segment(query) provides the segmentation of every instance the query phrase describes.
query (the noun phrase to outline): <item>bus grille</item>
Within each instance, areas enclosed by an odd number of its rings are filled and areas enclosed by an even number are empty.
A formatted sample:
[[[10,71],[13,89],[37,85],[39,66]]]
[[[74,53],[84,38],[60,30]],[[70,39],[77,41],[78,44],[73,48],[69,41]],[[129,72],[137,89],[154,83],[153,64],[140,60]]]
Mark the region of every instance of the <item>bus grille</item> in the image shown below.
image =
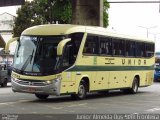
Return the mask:
[[[18,84],[32,86],[46,86],[47,84],[43,81],[35,81],[29,80],[31,81],[25,80],[19,80],[15,82],[19,83]]]

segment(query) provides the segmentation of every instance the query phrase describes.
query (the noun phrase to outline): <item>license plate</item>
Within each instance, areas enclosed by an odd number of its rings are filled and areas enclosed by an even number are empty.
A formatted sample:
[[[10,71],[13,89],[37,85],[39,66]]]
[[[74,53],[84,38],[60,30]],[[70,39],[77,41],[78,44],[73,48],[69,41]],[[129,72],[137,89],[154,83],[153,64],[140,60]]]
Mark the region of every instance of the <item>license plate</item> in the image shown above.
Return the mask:
[[[35,92],[36,91],[35,88],[27,88],[26,91],[29,92]]]

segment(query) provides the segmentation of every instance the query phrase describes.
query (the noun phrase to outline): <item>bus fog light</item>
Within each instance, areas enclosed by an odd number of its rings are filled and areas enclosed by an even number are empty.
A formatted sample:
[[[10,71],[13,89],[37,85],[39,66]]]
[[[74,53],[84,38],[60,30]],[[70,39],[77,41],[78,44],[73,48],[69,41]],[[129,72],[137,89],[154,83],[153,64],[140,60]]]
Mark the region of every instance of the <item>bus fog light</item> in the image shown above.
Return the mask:
[[[53,89],[54,92],[58,91],[58,89],[59,88],[55,87]]]

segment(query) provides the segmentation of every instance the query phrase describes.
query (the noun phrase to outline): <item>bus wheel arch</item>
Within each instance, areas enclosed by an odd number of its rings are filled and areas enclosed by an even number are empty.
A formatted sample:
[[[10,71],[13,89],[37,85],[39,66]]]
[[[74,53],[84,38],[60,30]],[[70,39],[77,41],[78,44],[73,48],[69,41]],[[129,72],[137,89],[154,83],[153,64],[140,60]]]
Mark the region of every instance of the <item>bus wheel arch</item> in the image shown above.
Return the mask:
[[[77,93],[73,94],[71,94],[71,97],[74,99],[82,100],[86,98],[87,92],[89,92],[89,81],[88,77],[84,77],[80,80]]]
[[[86,84],[87,92],[91,91],[90,90],[90,82],[88,77],[83,77],[80,82],[84,82],[85,86]]]
[[[140,79],[139,75],[135,75],[131,84],[130,88],[126,89],[122,89],[122,90],[124,93],[135,94],[138,92],[138,88],[140,85]]]
[[[138,82],[138,88],[140,85],[140,77],[141,76],[137,75],[133,78],[136,78]]]

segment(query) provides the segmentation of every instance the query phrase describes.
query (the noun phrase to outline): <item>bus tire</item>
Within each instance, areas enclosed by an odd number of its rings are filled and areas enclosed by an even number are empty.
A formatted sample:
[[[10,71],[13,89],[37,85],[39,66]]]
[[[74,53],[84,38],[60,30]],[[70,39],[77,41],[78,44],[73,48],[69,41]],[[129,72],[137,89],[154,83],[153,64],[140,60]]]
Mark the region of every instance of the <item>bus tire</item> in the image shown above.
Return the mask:
[[[87,87],[84,80],[82,80],[79,85],[78,89],[78,93],[71,96],[75,96],[76,99],[81,100],[85,99],[86,97],[87,91]]]
[[[35,96],[39,99],[44,100],[48,98],[49,96],[50,95],[40,94],[35,94]]]
[[[135,77],[132,84],[132,88],[130,89],[130,93],[135,94],[138,92],[139,83],[137,78]]]
[[[8,79],[6,77],[3,81],[3,84],[2,82],[1,87],[7,87]]]

